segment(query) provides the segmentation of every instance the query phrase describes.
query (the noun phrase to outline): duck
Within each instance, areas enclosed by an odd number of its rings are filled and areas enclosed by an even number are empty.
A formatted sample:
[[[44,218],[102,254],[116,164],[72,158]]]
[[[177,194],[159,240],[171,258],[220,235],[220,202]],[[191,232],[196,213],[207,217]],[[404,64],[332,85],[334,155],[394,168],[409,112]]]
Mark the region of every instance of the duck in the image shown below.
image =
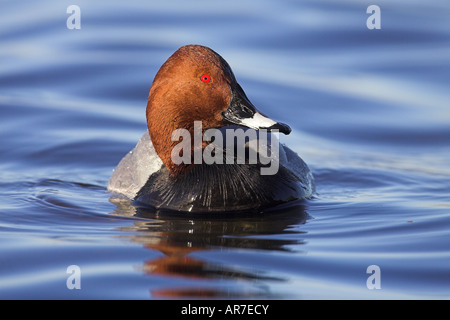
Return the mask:
[[[224,58],[210,48],[202,45],[192,44],[180,47],[164,62],[155,76],[149,92],[146,110],[147,129],[133,149],[124,156],[113,171],[106,188],[113,196],[128,199],[136,206],[165,212],[188,213],[261,213],[312,198],[315,191],[314,177],[308,166],[296,152],[279,142],[277,134],[290,134],[291,128],[286,124],[273,120],[261,112],[252,104],[237,80],[230,66]]]

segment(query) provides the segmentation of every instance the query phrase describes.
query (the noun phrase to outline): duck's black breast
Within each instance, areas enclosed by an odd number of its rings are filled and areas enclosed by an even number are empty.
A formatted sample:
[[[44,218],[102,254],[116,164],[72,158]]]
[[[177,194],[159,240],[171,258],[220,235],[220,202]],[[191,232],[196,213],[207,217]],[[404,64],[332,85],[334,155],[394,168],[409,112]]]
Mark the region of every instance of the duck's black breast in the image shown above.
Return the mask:
[[[308,192],[298,177],[286,168],[281,166],[275,175],[261,175],[261,166],[252,164],[231,164],[213,165],[202,164],[191,167],[187,172],[177,177],[171,176],[167,168],[163,165],[161,169],[150,176],[147,182],[138,193],[134,203],[139,206],[148,206],[158,209],[174,211],[202,213],[211,212],[260,211],[284,203],[306,197]]]

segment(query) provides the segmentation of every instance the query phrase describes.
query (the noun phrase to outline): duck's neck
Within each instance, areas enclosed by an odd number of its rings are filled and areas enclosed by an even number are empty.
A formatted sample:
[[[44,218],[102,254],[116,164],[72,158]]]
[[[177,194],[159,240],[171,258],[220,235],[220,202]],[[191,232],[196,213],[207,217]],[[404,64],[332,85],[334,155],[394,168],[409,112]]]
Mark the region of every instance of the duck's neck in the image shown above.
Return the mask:
[[[209,144],[202,139],[204,131],[201,127],[202,122],[190,123],[185,123],[178,127],[179,123],[170,118],[165,121],[155,121],[152,119],[148,124],[149,133],[155,150],[162,161],[173,176],[178,176],[183,174],[189,170],[195,165],[203,163],[203,150]]]

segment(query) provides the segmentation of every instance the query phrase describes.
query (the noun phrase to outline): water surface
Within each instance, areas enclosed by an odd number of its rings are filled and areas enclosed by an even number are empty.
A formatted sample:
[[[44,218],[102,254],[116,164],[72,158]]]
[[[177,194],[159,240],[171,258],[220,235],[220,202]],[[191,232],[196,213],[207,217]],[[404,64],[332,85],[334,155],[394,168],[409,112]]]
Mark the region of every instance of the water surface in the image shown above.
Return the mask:
[[[449,4],[445,1],[377,1],[381,9],[381,30],[367,30],[367,3],[349,1],[233,1],[221,4],[207,1],[98,2],[78,1],[82,18],[80,31],[66,28],[68,1],[2,1],[0,13],[0,299],[159,299],[163,298],[278,299],[448,299],[450,295],[450,41]],[[250,99],[261,111],[293,127],[292,135],[279,137],[308,163],[316,179],[318,196],[291,210],[265,216],[225,217],[154,216],[138,210],[125,201],[112,201],[105,187],[115,165],[135,144],[145,130],[145,106],[151,82],[160,65],[180,46],[191,43],[203,44],[220,53],[229,62]],[[66,269],[73,264],[81,269],[81,290],[68,290]],[[366,269],[373,264],[381,269],[381,289],[368,290]]]

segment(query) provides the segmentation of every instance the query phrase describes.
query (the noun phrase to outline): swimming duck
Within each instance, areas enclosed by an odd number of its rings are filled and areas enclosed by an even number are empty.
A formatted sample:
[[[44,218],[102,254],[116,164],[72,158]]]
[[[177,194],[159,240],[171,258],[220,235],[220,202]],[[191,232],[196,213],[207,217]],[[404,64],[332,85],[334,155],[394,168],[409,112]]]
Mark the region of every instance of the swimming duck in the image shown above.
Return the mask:
[[[155,76],[149,94],[146,112],[148,129],[133,149],[117,165],[108,183],[108,191],[128,198],[136,205],[162,210],[189,213],[261,212],[313,196],[314,178],[306,163],[293,151],[278,141],[271,131],[288,134],[292,131],[289,126],[271,119],[256,109],[238,83],[229,65],[218,53],[207,47],[199,45],[187,45],[180,48],[167,59]],[[238,155],[237,148],[245,147],[245,152]],[[252,150],[256,152],[256,158],[250,158]],[[234,130],[235,135],[228,135],[228,130]],[[256,136],[248,133],[252,130],[257,132]],[[246,139],[239,139],[244,134]]]

